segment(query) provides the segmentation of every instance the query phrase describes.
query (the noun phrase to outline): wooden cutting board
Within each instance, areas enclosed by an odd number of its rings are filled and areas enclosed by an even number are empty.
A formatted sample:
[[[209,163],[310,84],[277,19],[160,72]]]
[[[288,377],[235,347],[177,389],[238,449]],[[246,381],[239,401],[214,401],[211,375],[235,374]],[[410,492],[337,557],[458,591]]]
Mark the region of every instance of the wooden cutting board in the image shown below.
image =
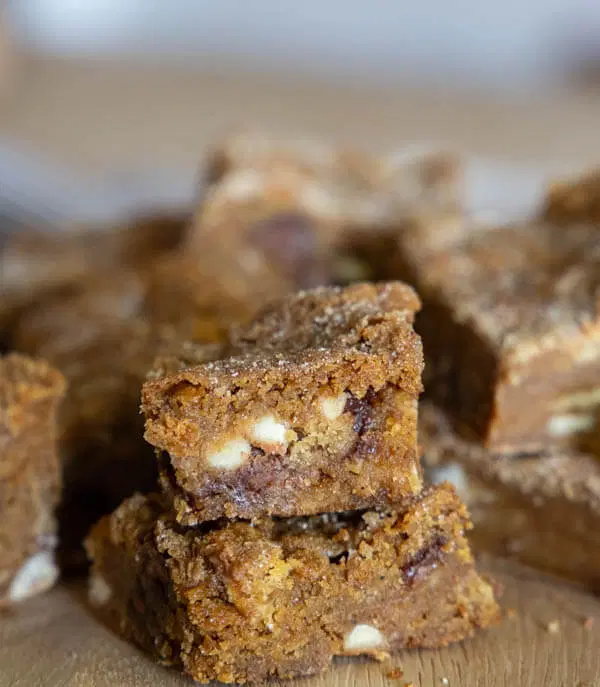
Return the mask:
[[[546,577],[509,561],[485,560],[483,564],[505,587],[502,604],[506,615],[501,625],[458,645],[446,649],[400,652],[383,664],[361,659],[338,659],[324,676],[285,683],[293,687],[404,687],[407,683],[417,687],[595,687],[600,684],[600,600],[573,587]],[[159,685],[163,687],[189,686],[194,683],[172,670],[157,666],[145,655],[112,633],[95,618],[86,606],[83,585],[60,586],[46,596],[34,599],[0,618],[0,687],[143,687]],[[402,677],[388,677],[401,670]]]

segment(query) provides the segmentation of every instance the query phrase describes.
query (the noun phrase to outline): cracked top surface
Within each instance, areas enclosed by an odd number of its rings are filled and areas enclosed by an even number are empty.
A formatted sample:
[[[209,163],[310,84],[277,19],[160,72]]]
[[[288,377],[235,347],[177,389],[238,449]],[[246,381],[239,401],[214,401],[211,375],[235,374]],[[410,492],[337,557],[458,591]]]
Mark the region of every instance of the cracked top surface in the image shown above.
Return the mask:
[[[415,204],[454,207],[458,205],[463,181],[462,162],[458,155],[445,151],[409,147],[385,156],[374,155],[363,151],[299,139],[279,139],[266,136],[244,134],[231,137],[214,150],[207,174],[209,182],[218,182],[210,193],[212,199],[228,203],[247,200],[257,194],[270,198],[275,204],[282,199],[282,192],[293,190],[296,202],[318,216],[342,218],[350,223],[388,219],[400,210]]]
[[[38,353],[51,359],[62,357],[102,339],[110,331],[123,330],[123,339],[130,337],[133,329],[170,333],[201,341],[220,340],[227,325],[234,321],[247,319],[250,313],[267,299],[266,295],[252,290],[241,276],[237,281],[228,278],[226,269],[218,276],[219,260],[207,271],[199,268],[197,262],[178,255],[163,258],[147,269],[139,270],[121,268],[104,272],[90,277],[68,293],[46,298],[22,317],[15,336],[15,344],[21,350]]]
[[[347,288],[329,287],[300,292],[264,309],[248,326],[231,329],[229,345],[223,350],[189,349],[185,358],[160,360],[145,385],[144,399],[149,402],[152,396],[183,381],[215,390],[241,374],[263,375],[268,373],[298,376],[310,370],[325,369],[341,359],[367,360],[374,353],[381,361],[379,366],[387,374],[402,378],[408,392],[420,392],[420,375],[422,367],[422,353],[420,340],[411,326],[421,302],[411,288],[397,281],[384,284],[357,284]],[[219,355],[219,360],[206,361],[213,355]]]

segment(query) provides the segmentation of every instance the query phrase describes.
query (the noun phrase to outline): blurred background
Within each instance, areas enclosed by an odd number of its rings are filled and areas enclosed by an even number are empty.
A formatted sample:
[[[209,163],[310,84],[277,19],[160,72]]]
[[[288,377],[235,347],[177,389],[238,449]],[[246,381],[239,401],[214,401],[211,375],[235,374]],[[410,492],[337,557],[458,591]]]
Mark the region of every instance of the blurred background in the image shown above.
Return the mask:
[[[159,194],[162,203],[178,203],[192,195],[199,161],[205,146],[232,130],[246,128],[302,133],[383,150],[415,141],[440,142],[481,155],[561,170],[600,161],[600,4],[591,0],[506,0],[502,3],[432,0],[410,3],[381,0],[370,2],[261,0],[253,3],[240,0],[16,0],[3,6],[0,35],[0,185],[5,192],[43,202],[60,213],[98,212]]]

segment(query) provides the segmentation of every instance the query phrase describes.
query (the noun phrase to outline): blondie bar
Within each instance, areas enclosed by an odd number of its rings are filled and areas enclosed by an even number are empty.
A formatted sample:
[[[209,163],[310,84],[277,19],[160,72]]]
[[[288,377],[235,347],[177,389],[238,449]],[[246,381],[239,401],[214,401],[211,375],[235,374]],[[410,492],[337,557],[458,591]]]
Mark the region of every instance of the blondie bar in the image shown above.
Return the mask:
[[[433,203],[443,203],[456,196],[460,177],[455,159],[450,155],[410,152],[383,157],[311,142],[280,141],[254,136],[238,136],[231,139],[216,151],[209,166],[207,177],[209,182],[189,240],[190,252],[205,251],[215,240],[226,246],[243,268],[270,279],[279,278],[281,291],[369,278],[365,261],[361,261],[359,245],[366,243],[373,245],[373,234],[387,226],[391,218]]]
[[[474,436],[494,452],[534,452],[563,444],[579,447],[594,427],[600,405],[600,233],[595,225],[579,224],[567,228],[547,222],[532,221],[506,226],[487,226],[455,217],[453,221],[408,227],[398,232],[396,255],[391,273],[415,285],[425,304],[416,326],[423,338],[427,363],[426,390],[451,412],[459,429]]]
[[[272,677],[289,678],[325,671],[334,656],[364,654],[380,658],[403,647],[440,647],[471,635],[476,627],[486,627],[497,619],[498,611],[492,588],[476,572],[464,532],[471,526],[464,508],[449,485],[427,491],[402,511],[369,511],[261,521],[257,523],[219,521],[183,531],[155,497],[134,496],[94,528],[86,545],[94,564],[90,579],[90,601],[117,619],[122,633],[154,655],[157,660],[180,668],[198,681],[257,682]]]
[[[270,145],[265,141],[239,137],[228,142],[214,154],[208,170],[209,183],[189,237],[189,249],[191,253],[207,251],[207,246],[217,243],[225,246],[243,268],[280,282],[280,291],[291,291],[329,283],[328,264],[333,244],[343,227],[346,212],[345,203],[355,204],[353,194],[357,192],[357,178],[343,178],[344,166],[331,148]]]
[[[150,376],[142,391],[142,407],[146,417],[146,439],[160,450],[163,487],[172,494],[180,523],[190,524],[222,517],[256,518],[266,515],[287,516],[372,507],[404,502],[420,492],[422,481],[416,449],[417,398],[421,389],[422,354],[420,341],[411,324],[420,302],[412,289],[400,282],[377,285],[357,284],[345,289],[330,287],[301,292],[265,309],[252,323],[234,330],[227,345],[219,351],[211,349],[214,360],[206,362],[206,349],[199,348],[197,360],[164,361]]]
[[[23,309],[52,293],[68,292],[75,285],[88,279],[93,272],[119,267],[134,267],[146,264],[160,256],[173,250],[181,241],[189,222],[188,212],[173,212],[135,218],[121,225],[104,227],[76,226],[62,230],[44,231],[25,227],[8,235],[0,245],[0,273],[2,277],[2,300],[0,304],[0,329],[10,330],[16,318]]]
[[[514,557],[527,564],[577,582],[596,592],[600,592],[600,464],[597,457],[567,451],[553,455],[518,458],[494,455],[480,447],[455,436],[443,412],[423,403],[420,414],[420,434],[423,444],[427,476],[434,481],[451,480],[469,509],[475,526],[470,539],[476,549],[487,550],[497,555]]]
[[[57,405],[64,393],[65,385],[62,375],[44,363],[14,353],[0,358],[0,606],[13,603],[45,590],[55,582],[59,572],[53,558],[57,540],[54,513],[60,494],[61,481],[60,466],[57,454],[55,417]]]
[[[335,190],[331,197],[337,196],[340,202],[336,204],[349,222],[371,220],[382,216],[391,203],[397,208],[454,207],[462,196],[463,178],[462,164],[458,156],[449,152],[430,149],[420,146],[407,146],[385,156],[366,153],[361,150],[333,146],[314,141],[286,139],[256,135],[238,135],[230,138],[213,152],[206,176],[209,185],[238,170],[263,172],[277,168],[293,168],[321,185],[324,191]]]

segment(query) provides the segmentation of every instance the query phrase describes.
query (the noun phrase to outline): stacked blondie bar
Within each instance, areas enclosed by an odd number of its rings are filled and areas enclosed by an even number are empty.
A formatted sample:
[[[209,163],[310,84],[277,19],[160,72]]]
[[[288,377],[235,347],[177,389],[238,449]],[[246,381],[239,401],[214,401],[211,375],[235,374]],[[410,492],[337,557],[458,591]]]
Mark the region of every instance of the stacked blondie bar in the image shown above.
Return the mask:
[[[411,323],[420,304],[411,287],[394,282],[380,285],[360,284],[301,292],[263,310],[249,325],[234,328],[223,345],[186,345],[180,355],[159,359],[141,393],[147,440],[157,448],[161,494],[133,497],[95,527],[86,545],[93,560],[90,595],[97,604],[117,613],[122,631],[165,662],[177,664],[197,680],[248,681],[309,674],[325,669],[336,655],[370,654],[380,658],[397,648],[443,646],[495,621],[498,611],[491,586],[477,574],[465,535],[470,526],[464,507],[448,485],[424,489],[417,447],[417,401],[421,387],[422,351]]]
[[[412,325],[421,303],[411,287],[394,280],[376,285],[365,281],[387,259],[387,242],[406,219],[458,212],[460,168],[453,156],[428,153],[382,159],[323,146],[291,145],[240,136],[213,154],[198,208],[188,223],[180,215],[135,223],[106,234],[68,233],[57,244],[40,242],[30,257],[49,269],[39,279],[27,277],[27,240],[11,239],[0,257],[0,268],[14,267],[1,323],[13,348],[46,360],[64,373],[69,387],[56,422],[52,413],[63,391],[57,376],[42,414],[23,436],[58,439],[64,485],[59,511],[62,565],[81,567],[80,543],[89,525],[104,514],[86,541],[91,560],[90,599],[118,623],[122,632],[166,663],[175,664],[198,680],[248,681],[304,675],[324,670],[335,656],[365,654],[380,658],[401,647],[435,647],[458,641],[499,616],[491,585],[477,574],[465,534],[472,524],[452,486],[425,487],[417,443],[418,405],[423,365],[421,342]],[[11,601],[23,597],[23,562],[56,543],[52,513],[57,501],[58,462],[47,441],[53,471],[28,528],[34,541],[16,561],[4,577]],[[10,413],[38,397],[34,381]],[[43,583],[50,585],[57,573],[54,565]]]

